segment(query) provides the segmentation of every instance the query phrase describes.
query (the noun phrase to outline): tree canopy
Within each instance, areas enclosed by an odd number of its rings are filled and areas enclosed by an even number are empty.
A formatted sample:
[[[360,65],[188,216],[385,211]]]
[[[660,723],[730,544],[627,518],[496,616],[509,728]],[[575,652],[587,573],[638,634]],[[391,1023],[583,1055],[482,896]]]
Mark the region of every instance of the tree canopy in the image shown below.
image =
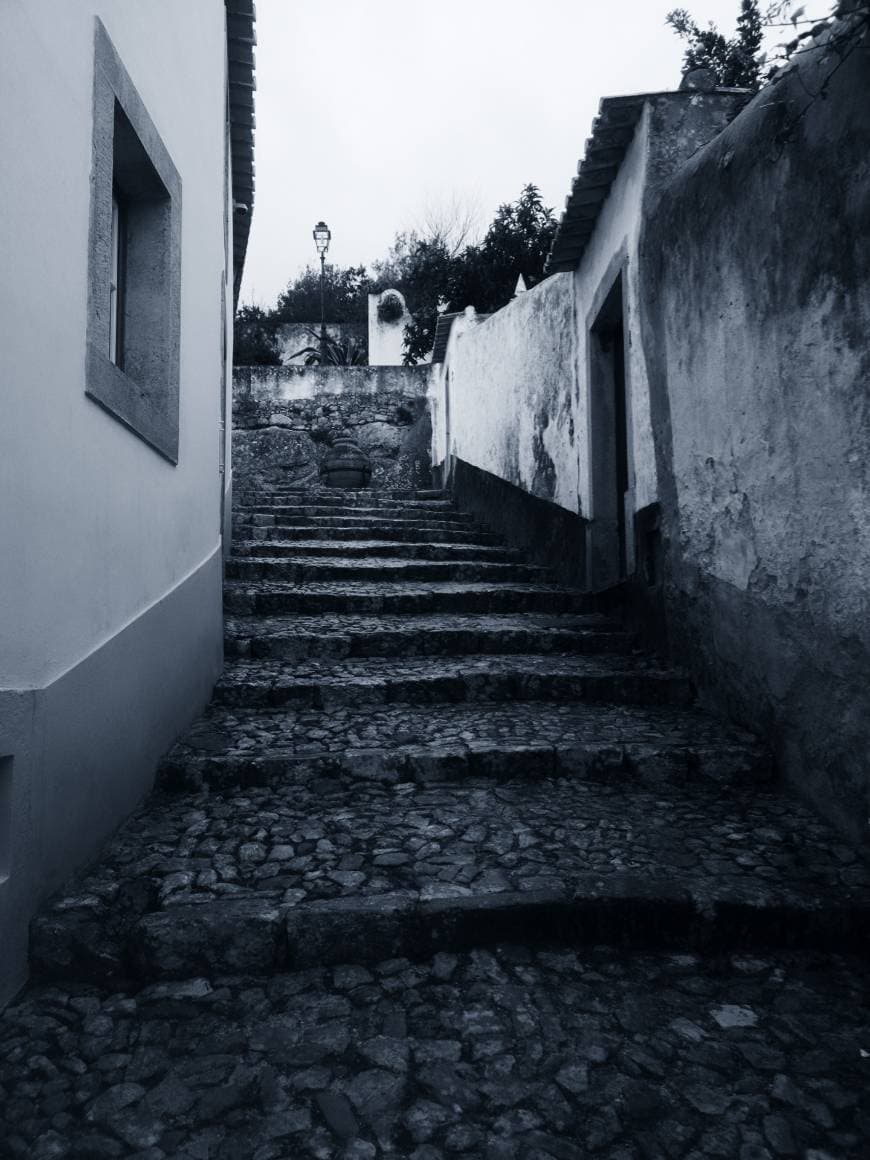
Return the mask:
[[[757,91],[761,84],[764,59],[761,53],[763,21],[757,0],[742,0],[735,36],[727,39],[712,22],[703,30],[697,25],[686,9],[678,8],[667,14],[666,21],[687,44],[684,56],[684,70],[705,68],[712,71],[718,84],[724,87],[744,87]]]
[[[234,331],[233,360],[235,365],[249,366],[254,365],[280,365],[280,360],[274,325],[270,313],[255,305],[243,305],[237,309],[234,321]]]
[[[325,318],[329,322],[367,321],[367,299],[370,283],[365,266],[343,268],[327,264],[324,285]],[[284,291],[279,295],[275,309],[270,314],[276,326],[292,322],[319,322],[321,315],[320,284],[320,268],[309,265],[305,270],[289,283]]]
[[[441,238],[427,239],[412,235],[396,239],[400,244],[393,249],[389,272],[404,295],[412,319],[405,332],[405,362],[415,362],[426,356],[432,348],[438,312],[460,310],[470,304],[483,313],[495,311],[512,299],[518,276],[522,274],[527,286],[531,287],[542,279],[545,261],[555,232],[556,222],[552,209],[544,206],[536,185],[527,184],[516,201],[500,205],[482,241],[453,254]]]

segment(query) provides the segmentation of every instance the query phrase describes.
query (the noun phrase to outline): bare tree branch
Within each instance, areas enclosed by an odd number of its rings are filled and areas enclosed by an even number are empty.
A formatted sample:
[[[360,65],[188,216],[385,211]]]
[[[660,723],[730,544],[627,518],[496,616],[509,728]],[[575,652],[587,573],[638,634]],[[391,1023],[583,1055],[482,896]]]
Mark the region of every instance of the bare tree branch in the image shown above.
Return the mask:
[[[469,245],[478,242],[483,232],[483,212],[478,198],[454,193],[448,197],[430,201],[426,204],[411,231],[422,240],[442,245],[451,257],[455,257]]]

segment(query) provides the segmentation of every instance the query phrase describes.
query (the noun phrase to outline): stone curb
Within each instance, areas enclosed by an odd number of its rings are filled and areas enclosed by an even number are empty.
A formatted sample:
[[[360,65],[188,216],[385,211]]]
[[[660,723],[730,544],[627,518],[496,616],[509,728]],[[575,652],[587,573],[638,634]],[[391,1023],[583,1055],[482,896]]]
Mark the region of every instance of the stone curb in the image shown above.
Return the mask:
[[[127,933],[86,961],[77,956],[91,927],[62,919],[39,920],[34,931],[33,966],[36,974],[114,984],[129,978],[149,980],[227,973],[265,974],[352,962],[365,963],[400,957],[417,958],[510,942],[577,947],[607,944],[634,950],[673,948],[705,953],[718,953],[781,948],[866,954],[870,948],[870,905],[846,897],[837,906],[803,898],[761,900],[699,896],[671,881],[622,875],[603,881],[590,876],[569,888],[423,899],[412,893],[349,897],[284,906],[249,898],[175,907],[141,917]],[[52,937],[64,943],[53,958],[45,956]]]
[[[308,783],[313,779],[338,777],[394,783],[408,780],[424,786],[479,775],[502,781],[515,778],[577,777],[611,780],[615,777],[656,784],[696,780],[722,781],[735,785],[758,785],[772,781],[774,773],[768,752],[760,747],[721,744],[698,748],[640,743],[614,746],[611,742],[559,745],[518,743],[511,745],[479,740],[460,747],[448,745],[361,749],[300,754],[268,752],[256,754],[196,755],[185,749],[163,760],[158,779],[164,789],[188,791],[206,784],[219,788],[234,786],[259,786],[291,782]]]

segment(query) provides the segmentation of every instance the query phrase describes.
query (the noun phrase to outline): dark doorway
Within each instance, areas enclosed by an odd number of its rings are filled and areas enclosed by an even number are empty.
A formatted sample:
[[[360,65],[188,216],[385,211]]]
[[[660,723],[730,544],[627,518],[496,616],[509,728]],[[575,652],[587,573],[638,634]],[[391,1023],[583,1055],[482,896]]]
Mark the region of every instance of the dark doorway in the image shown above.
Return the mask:
[[[626,513],[629,478],[628,423],[627,425],[623,279],[620,273],[592,325],[589,338],[590,369],[589,424],[589,445],[591,488],[589,571],[589,586],[598,591],[617,583],[626,577],[628,568],[627,519]]]

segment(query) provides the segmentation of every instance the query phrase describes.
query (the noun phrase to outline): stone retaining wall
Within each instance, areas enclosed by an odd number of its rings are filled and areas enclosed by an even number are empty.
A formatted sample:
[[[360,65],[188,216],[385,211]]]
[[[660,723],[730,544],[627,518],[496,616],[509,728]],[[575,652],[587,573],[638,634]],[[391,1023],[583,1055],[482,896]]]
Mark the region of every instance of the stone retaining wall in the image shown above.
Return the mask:
[[[372,459],[372,486],[398,488],[430,487],[431,483],[430,449],[431,429],[426,393],[429,367],[299,367],[235,367],[233,391],[233,463],[236,488],[262,483],[316,484],[319,476],[319,467],[332,441],[342,433],[349,433]]]

